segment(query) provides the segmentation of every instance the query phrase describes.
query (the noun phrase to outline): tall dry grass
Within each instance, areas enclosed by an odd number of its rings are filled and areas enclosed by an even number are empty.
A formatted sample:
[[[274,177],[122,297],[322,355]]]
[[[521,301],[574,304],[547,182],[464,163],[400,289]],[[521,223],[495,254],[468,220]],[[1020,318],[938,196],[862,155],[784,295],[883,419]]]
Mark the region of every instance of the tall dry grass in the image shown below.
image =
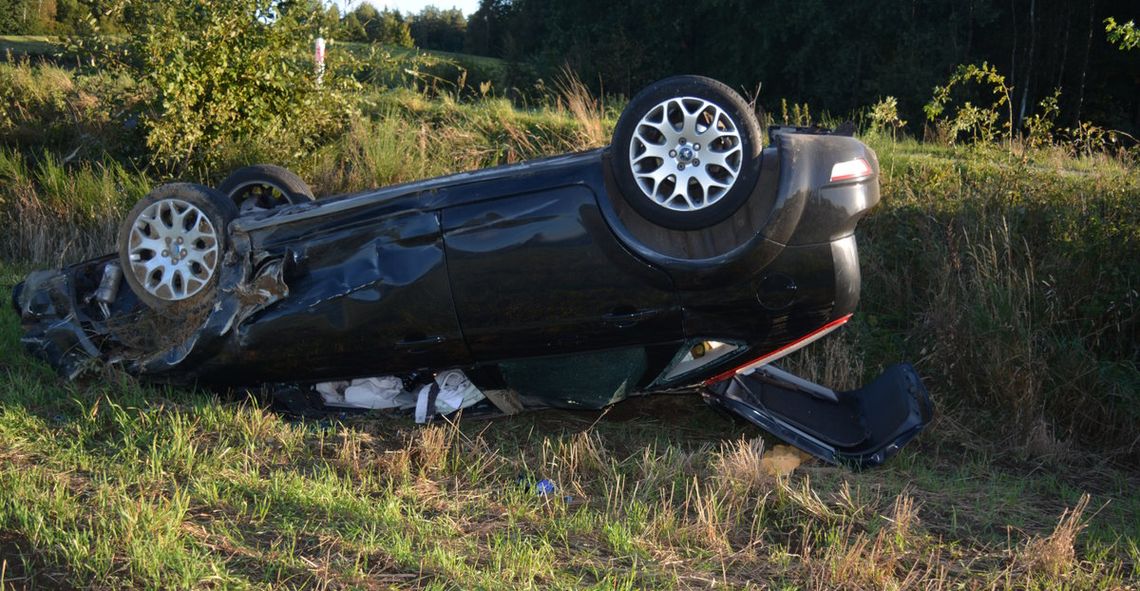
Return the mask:
[[[1086,169],[1081,161],[1064,168],[1026,167],[984,149],[932,150],[899,142],[876,145],[882,163],[882,204],[859,228],[864,293],[852,337],[868,372],[899,359],[913,360],[926,378],[940,407],[972,425],[983,426],[1007,449],[1040,450],[1058,449],[1050,439],[1077,442],[1125,456],[1139,452],[1134,425],[1140,418],[1140,362],[1135,344],[1140,330],[1140,230],[1140,179],[1131,163],[1114,161]]]
[[[0,148],[0,224],[6,239],[0,242],[0,258],[14,262],[60,266],[114,250],[120,221],[124,213],[150,189],[150,181],[145,176],[130,172],[114,161],[86,162],[76,165],[66,165],[48,153],[36,162],[10,150]]]

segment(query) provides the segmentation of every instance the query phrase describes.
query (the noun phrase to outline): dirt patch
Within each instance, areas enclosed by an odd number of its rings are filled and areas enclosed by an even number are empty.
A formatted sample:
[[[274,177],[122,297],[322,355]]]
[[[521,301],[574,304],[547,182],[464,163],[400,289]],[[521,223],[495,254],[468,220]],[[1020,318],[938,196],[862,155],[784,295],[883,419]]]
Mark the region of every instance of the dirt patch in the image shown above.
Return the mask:
[[[0,530],[0,591],[46,589],[66,591],[79,588],[70,583],[77,580],[75,573],[51,562],[35,551],[34,547],[24,535],[17,532]]]

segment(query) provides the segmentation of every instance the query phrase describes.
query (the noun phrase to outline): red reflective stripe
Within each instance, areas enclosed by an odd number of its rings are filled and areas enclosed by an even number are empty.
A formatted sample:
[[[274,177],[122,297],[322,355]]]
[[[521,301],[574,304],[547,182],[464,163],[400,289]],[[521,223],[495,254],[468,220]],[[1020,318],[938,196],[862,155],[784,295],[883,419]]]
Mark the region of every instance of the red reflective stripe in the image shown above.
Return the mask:
[[[837,182],[871,175],[873,170],[867,161],[861,157],[853,160],[838,163],[833,166],[830,182]],[[853,167],[862,167],[857,170],[853,170],[842,174],[835,174],[836,170],[846,170]]]
[[[847,322],[852,318],[853,314],[848,314],[825,325],[773,351],[738,366],[733,369],[717,375],[703,382],[705,386],[730,378],[739,371],[754,365],[760,365],[786,352],[790,353],[803,343],[833,330]]]

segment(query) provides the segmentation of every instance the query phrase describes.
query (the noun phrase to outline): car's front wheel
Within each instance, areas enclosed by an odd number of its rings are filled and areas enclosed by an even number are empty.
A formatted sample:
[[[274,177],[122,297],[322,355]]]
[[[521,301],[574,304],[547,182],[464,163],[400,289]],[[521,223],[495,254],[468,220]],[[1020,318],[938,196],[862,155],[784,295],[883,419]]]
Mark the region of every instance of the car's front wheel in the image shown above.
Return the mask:
[[[165,310],[177,305],[194,305],[210,298],[216,288],[227,242],[227,226],[239,214],[233,201],[209,187],[187,183],[173,183],[157,187],[133,208],[120,228],[119,239],[120,262],[128,285],[141,301],[155,310]]]
[[[758,178],[760,169],[761,133],[755,114],[743,98],[722,83],[701,76],[678,76],[662,80],[646,88],[633,98],[618,121],[611,146],[617,183],[624,198],[635,211],[651,222],[670,229],[695,230],[712,226],[733,214],[746,202]]]

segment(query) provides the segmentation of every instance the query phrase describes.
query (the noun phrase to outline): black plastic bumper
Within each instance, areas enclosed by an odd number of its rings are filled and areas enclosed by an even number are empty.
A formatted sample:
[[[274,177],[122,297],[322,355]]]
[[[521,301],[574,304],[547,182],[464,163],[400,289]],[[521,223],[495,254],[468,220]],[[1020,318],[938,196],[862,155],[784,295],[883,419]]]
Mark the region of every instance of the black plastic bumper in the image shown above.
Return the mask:
[[[707,401],[732,411],[789,443],[830,463],[862,468],[879,466],[918,434],[929,422],[933,415],[933,405],[927,391],[911,364],[899,364],[890,367],[868,385],[855,390],[836,393],[836,401],[812,395],[786,385],[773,382],[758,374],[738,375],[707,390],[705,396]]]

